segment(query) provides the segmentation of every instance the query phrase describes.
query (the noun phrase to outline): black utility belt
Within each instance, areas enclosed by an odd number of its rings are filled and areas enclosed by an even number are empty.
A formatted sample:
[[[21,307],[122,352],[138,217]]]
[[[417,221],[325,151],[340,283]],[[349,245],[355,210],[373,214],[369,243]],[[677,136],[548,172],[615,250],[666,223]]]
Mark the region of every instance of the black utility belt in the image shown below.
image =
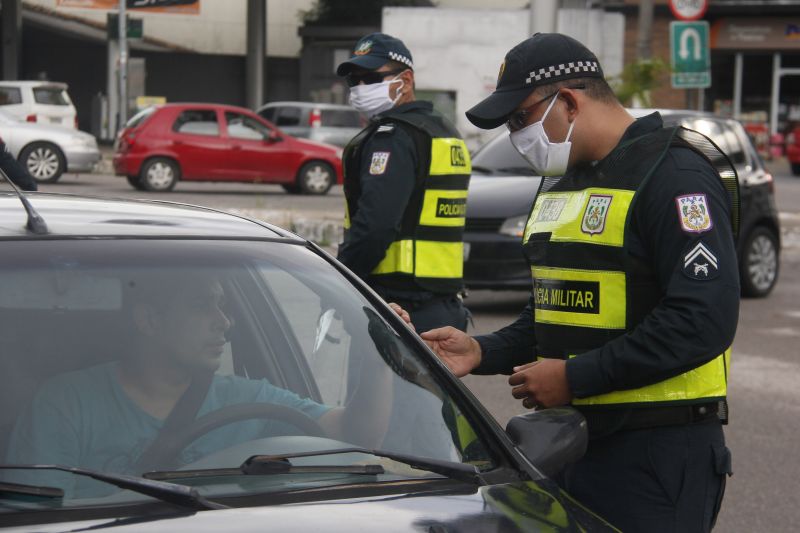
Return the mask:
[[[590,436],[600,436],[620,431],[692,424],[718,418],[719,402],[712,402],[686,405],[651,407],[641,407],[622,409],[579,409],[586,419]]]

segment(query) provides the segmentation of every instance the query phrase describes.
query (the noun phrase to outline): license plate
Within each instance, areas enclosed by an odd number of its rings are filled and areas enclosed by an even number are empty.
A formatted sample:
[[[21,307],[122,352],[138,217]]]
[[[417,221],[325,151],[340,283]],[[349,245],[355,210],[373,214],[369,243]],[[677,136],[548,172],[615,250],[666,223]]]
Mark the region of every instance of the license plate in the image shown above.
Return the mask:
[[[61,124],[62,122],[63,121],[59,118],[55,118],[51,117],[50,120],[51,123],[57,124]]]

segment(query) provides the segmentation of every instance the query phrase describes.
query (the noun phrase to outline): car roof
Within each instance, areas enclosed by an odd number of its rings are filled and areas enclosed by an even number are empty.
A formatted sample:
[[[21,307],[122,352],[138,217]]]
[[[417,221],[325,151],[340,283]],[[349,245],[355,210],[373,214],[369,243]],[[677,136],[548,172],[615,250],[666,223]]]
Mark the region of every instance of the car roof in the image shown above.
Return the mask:
[[[96,237],[188,237],[258,239],[286,239],[304,242],[301,238],[276,226],[244,217],[204,207],[161,201],[112,199],[49,193],[25,193],[26,198],[47,224],[48,231],[44,238],[63,237],[67,238]],[[0,239],[17,238],[39,238],[26,229],[27,215],[19,198],[12,192],[0,193]]]
[[[278,101],[274,102],[269,102],[259,107],[259,110],[271,107],[284,106],[290,106],[325,109],[334,109],[351,111],[356,113],[359,112],[349,105],[328,103],[320,103],[300,101]]]
[[[0,81],[0,86],[27,87],[37,87],[42,86],[55,87],[63,89],[68,89],[68,84],[61,82],[44,81],[36,80],[26,80],[24,81]]]
[[[244,107],[225,104],[210,103],[204,102],[177,102],[173,103],[158,104],[153,106],[156,110],[161,109],[184,109],[188,108],[197,109],[219,109],[240,112],[244,111],[248,113],[253,114],[252,110]]]

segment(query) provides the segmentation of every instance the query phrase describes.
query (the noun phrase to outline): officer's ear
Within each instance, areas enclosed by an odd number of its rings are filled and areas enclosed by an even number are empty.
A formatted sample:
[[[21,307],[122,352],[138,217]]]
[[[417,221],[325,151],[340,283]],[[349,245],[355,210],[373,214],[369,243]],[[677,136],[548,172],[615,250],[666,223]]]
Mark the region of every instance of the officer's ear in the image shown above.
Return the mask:
[[[414,89],[414,72],[410,69],[406,69],[399,75],[399,79],[402,79],[404,83],[404,90],[406,87],[409,88]],[[403,90],[404,94],[407,91]]]
[[[564,87],[559,92],[559,97],[563,102],[568,114],[570,120],[574,119],[583,103],[582,96],[579,89],[575,89]]]

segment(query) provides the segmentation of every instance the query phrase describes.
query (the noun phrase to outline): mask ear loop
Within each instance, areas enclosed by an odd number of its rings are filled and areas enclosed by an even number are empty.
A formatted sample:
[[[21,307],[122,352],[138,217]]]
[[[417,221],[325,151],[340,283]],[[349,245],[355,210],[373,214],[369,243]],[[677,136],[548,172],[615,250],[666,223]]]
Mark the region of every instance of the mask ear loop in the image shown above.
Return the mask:
[[[572,131],[575,124],[575,120],[574,119],[572,123],[571,121],[568,131],[568,133],[564,142],[568,142],[571,136]]]
[[[553,99],[547,108],[540,121],[543,124],[544,121],[557,100],[559,93],[556,93]],[[572,131],[576,121],[570,122],[570,124],[566,138],[563,142],[568,142],[571,136]]]
[[[402,95],[401,90],[404,86],[404,80],[398,78],[406,71],[403,71],[395,76],[395,77],[387,83],[390,85],[398,80],[402,84],[398,87],[395,98],[392,101],[392,105],[395,105]]]

